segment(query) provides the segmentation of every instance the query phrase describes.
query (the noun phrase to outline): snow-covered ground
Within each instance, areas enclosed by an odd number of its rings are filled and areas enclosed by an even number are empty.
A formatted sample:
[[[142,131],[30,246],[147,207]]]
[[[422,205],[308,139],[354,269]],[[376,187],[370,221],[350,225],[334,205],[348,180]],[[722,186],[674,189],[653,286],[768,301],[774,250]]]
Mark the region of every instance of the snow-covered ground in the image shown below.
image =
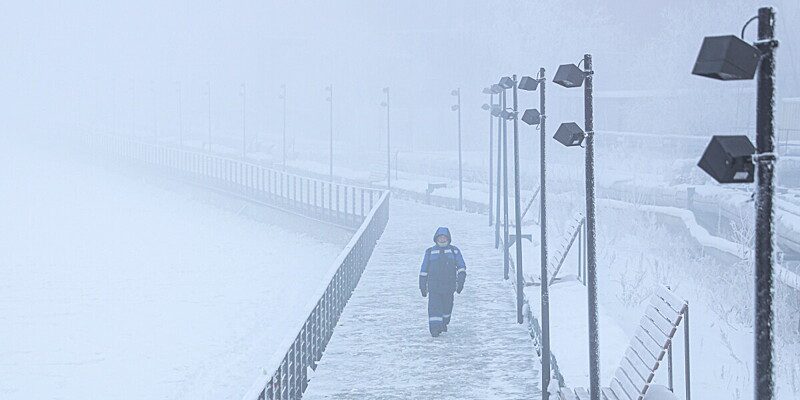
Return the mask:
[[[141,177],[103,170],[102,164],[78,159],[58,151],[5,146],[0,157],[0,355],[0,399],[239,399],[270,354],[286,350],[274,348],[290,327],[307,317],[293,312],[316,286],[340,251],[342,243],[330,243],[241,216],[181,190],[173,191],[149,184]]]
[[[599,230],[598,235],[598,266],[602,384],[607,385],[642,316],[649,297],[658,285],[668,285],[689,302],[691,322],[692,391],[693,397],[715,399],[746,399],[751,397],[753,345],[752,314],[752,263],[746,260],[736,261],[739,245],[710,235],[682,210],[667,207],[635,206],[618,201],[602,200],[598,203]],[[573,280],[553,284],[550,291],[552,348],[568,386],[588,386],[588,352],[586,288],[575,280],[577,257],[573,250],[559,276],[572,275]],[[797,294],[789,285],[776,285],[776,376],[778,399],[796,399],[799,368],[797,360],[800,355],[796,332]],[[675,338],[675,393],[683,394],[683,333],[681,328]],[[539,244],[535,241],[533,245],[526,244],[524,258],[528,277],[538,276]],[[526,291],[535,314],[539,315],[539,288],[531,285]],[[567,214],[560,207],[554,207],[550,218],[563,219]],[[657,373],[657,382],[666,384],[666,363]],[[560,238],[551,238],[551,257]]]

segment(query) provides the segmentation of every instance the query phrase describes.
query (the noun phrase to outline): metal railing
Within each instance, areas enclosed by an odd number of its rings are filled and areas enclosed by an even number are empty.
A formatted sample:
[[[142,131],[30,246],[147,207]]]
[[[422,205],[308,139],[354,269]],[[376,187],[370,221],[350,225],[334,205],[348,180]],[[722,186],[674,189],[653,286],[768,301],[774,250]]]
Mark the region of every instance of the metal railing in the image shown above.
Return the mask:
[[[91,149],[129,161],[156,168],[161,172],[168,171],[178,178],[254,202],[355,231],[353,236],[338,257],[307,305],[304,310],[308,316],[279,344],[278,349],[287,349],[267,360],[263,375],[259,376],[243,398],[245,400],[300,399],[308,385],[308,368],[316,368],[344,308],[357,285],[377,242],[384,230],[389,218],[389,191],[328,182],[268,168],[244,161],[215,156],[195,151],[158,145],[110,135],[91,135],[86,139]]]
[[[369,212],[375,207],[384,190],[334,182],[317,179],[266,167],[242,160],[233,159],[182,148],[163,146],[122,137],[100,134],[87,136],[90,147],[126,161],[138,162],[148,166],[158,168],[160,173],[166,170],[176,177],[186,181],[296,214],[301,216],[353,230],[361,226]]]

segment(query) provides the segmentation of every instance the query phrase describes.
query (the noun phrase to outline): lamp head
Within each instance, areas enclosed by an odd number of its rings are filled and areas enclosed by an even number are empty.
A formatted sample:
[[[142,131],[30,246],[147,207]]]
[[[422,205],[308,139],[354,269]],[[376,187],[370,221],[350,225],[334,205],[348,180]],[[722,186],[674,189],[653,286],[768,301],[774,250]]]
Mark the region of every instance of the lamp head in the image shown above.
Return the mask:
[[[518,89],[528,91],[535,91],[537,88],[540,81],[529,76],[525,76],[520,79],[518,86]]]
[[[553,80],[553,82],[561,86],[569,88],[578,87],[582,86],[586,73],[573,64],[564,64],[559,66]]]
[[[521,118],[522,121],[529,125],[539,125],[541,122],[541,116],[540,112],[536,109],[528,109],[524,111],[524,112]]]
[[[514,82],[513,81],[510,77],[506,76],[506,77],[501,78],[498,84],[502,89],[509,89],[513,87],[514,86]]]
[[[730,136],[726,136],[714,135],[711,140],[697,165],[719,183],[750,183],[754,182],[754,165],[752,159],[755,152],[755,148],[747,136],[742,135]]]
[[[737,37],[732,35],[705,37],[691,74],[719,80],[753,80],[762,53],[758,49]]]
[[[565,146],[569,147],[580,146],[582,143],[585,136],[584,131],[574,122],[569,122],[567,123],[562,123],[554,135],[553,138]]]

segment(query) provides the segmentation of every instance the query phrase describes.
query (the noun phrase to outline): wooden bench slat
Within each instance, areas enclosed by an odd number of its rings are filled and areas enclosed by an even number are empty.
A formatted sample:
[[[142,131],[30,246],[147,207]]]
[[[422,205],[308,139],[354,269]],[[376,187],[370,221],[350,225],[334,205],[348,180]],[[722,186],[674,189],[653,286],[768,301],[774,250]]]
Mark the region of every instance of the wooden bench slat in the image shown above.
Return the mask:
[[[657,314],[662,316],[666,320],[672,324],[677,324],[680,318],[680,313],[676,311],[669,306],[659,300],[655,301],[651,301],[646,308],[649,310],[654,310]],[[654,298],[658,298],[655,295]]]
[[[662,349],[666,347],[670,340],[670,338],[659,331],[648,319],[647,321],[643,321],[644,323],[639,325],[638,330],[642,332],[641,339],[646,339],[649,337],[652,343],[650,345],[646,342],[643,344],[653,346],[648,348],[654,351],[651,352],[658,354]]]
[[[645,315],[642,318],[640,322],[640,326],[649,333],[652,338],[657,341],[660,346],[664,346],[672,337],[676,329],[670,325],[668,327],[669,331],[664,332],[652,319]]]
[[[632,347],[650,369],[655,369],[657,364],[659,360],[658,353],[654,354],[653,353],[654,350],[660,350],[660,348],[651,350],[645,345],[639,337],[640,333],[638,333],[639,330],[637,328],[637,332],[631,340]],[[647,338],[648,342],[654,344],[650,348],[656,347],[654,341],[653,343],[651,339]]]
[[[649,382],[653,379],[654,371],[645,365],[637,354],[635,354],[630,348],[626,350],[625,356],[621,362],[628,364],[632,370],[636,371],[637,374],[645,381]]]
[[[665,288],[660,288],[662,289],[656,291],[656,297],[662,301],[663,303],[667,305],[676,312],[681,313],[683,312],[686,305],[685,301],[680,299],[676,296],[669,290]]]
[[[653,321],[662,331],[666,333],[676,328],[677,323],[680,318],[678,317],[672,320],[665,318],[659,311],[649,306],[644,314]]]
[[[675,292],[664,287],[662,293],[666,301],[670,302],[672,305],[680,307],[681,311],[685,308],[688,304],[687,300],[680,297]]]
[[[618,369],[620,369],[636,387],[639,387],[648,384],[647,377],[642,377],[627,361],[623,359]]]
[[[574,391],[579,400],[590,400],[591,397],[588,391],[584,388],[576,388]]]
[[[612,381],[610,387],[612,391],[616,394],[619,399],[628,400],[636,400],[636,397],[631,397],[623,388],[616,378],[612,378]]]
[[[579,400],[579,399],[572,389],[566,388],[562,388],[559,392],[559,399],[562,400]]]
[[[618,368],[615,372],[614,380],[615,378],[620,384],[629,396],[633,399],[637,399],[644,387],[644,385],[639,386],[633,383],[629,377],[622,370]]]
[[[613,392],[610,387],[603,387],[605,388],[601,388],[601,395],[602,393],[604,399],[607,400],[627,400],[623,397],[621,398],[616,395],[617,394]]]
[[[639,326],[636,331],[635,336],[640,342],[645,349],[647,349],[656,361],[660,361],[660,355],[666,343],[659,343],[651,337],[651,335],[646,331],[644,327]]]

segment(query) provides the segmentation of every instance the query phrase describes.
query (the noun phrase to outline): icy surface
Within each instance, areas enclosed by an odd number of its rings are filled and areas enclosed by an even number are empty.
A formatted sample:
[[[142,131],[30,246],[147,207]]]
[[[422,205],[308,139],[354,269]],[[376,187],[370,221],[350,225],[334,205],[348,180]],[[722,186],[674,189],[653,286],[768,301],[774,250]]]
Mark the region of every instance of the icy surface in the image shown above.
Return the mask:
[[[352,298],[346,308],[318,368],[312,377],[305,399],[355,399],[368,398],[397,399],[436,398],[513,399],[532,398],[539,393],[539,361],[527,329],[516,323],[513,289],[502,278],[502,256],[493,246],[493,235],[484,216],[454,212],[393,199],[389,223]],[[419,267],[424,250],[432,244],[432,234],[439,225],[449,227],[453,235],[453,243],[462,250],[468,267],[464,292],[456,296],[453,318],[448,331],[433,339],[427,331],[426,299],[421,297],[417,285]]]
[[[242,217],[178,192],[160,189],[116,172],[104,172],[98,163],[85,163],[45,152],[22,154],[4,152],[0,178],[0,295],[0,389],[1,399],[239,399],[265,358],[280,349],[273,348],[287,327],[306,317],[294,312],[338,254],[341,248]]]

